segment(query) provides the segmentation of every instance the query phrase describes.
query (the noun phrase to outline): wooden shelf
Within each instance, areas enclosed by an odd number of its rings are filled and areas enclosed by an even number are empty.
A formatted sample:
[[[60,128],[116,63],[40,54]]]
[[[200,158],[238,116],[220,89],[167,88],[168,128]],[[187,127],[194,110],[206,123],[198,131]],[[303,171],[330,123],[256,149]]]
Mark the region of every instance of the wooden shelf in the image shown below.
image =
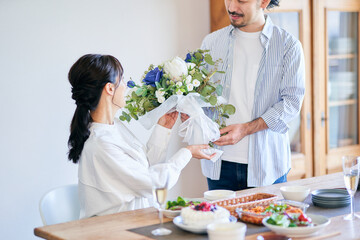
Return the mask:
[[[355,99],[351,99],[347,100],[333,101],[329,101],[329,107],[343,106],[348,105],[352,105],[357,104],[357,100]]]
[[[357,57],[357,55],[355,54],[335,54],[333,55],[328,55],[328,59],[330,60],[345,59],[351,59]]]

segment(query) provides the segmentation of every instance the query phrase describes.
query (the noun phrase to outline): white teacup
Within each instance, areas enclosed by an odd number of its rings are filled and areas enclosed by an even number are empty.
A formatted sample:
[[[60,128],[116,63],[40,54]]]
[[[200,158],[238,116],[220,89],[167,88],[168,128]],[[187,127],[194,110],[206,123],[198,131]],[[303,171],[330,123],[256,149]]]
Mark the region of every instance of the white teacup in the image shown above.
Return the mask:
[[[233,223],[213,223],[208,225],[207,227],[207,231],[209,238],[209,240],[222,240],[226,239],[227,240],[243,240],[245,239],[246,227],[247,229],[246,224],[240,222],[237,222]]]

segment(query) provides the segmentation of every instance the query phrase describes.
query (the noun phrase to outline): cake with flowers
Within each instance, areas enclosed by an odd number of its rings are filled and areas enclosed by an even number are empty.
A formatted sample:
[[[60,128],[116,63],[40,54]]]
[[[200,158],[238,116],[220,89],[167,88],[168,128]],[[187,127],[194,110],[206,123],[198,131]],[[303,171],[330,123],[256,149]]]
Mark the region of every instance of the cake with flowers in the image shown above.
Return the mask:
[[[230,212],[224,208],[211,204],[207,202],[202,202],[201,204],[194,206],[193,205],[182,209],[181,212],[181,217],[184,224],[189,225],[201,227],[206,227],[208,224],[216,222],[217,223],[224,223],[229,222],[230,214]]]

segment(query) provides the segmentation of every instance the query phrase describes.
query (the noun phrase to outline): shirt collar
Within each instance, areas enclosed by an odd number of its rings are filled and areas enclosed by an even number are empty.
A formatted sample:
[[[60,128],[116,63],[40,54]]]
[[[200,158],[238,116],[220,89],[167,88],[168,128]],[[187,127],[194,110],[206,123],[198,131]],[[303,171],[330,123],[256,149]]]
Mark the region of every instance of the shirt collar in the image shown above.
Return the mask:
[[[269,39],[271,38],[273,31],[274,24],[273,23],[270,17],[271,16],[265,15],[265,24],[262,31],[262,35],[263,35]]]

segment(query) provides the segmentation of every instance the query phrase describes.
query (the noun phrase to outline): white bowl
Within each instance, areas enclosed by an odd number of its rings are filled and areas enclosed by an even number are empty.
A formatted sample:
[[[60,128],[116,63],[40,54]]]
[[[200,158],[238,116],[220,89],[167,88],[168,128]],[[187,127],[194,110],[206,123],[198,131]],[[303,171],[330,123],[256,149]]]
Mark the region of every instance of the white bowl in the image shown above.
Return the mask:
[[[302,186],[284,186],[280,188],[281,193],[284,198],[285,199],[294,201],[303,202],[309,194],[310,192],[310,188]]]
[[[245,239],[245,236],[247,225],[243,223],[239,222],[236,222],[232,223],[213,223],[208,225],[207,227],[207,231],[209,238],[209,240],[225,240],[223,239],[230,240],[241,240]]]
[[[266,222],[267,221],[269,217],[264,218],[262,222],[268,228],[276,233],[281,235],[285,235],[289,237],[307,237],[315,234],[325,227],[330,223],[330,219],[326,217],[319,215],[311,214],[307,214],[307,217],[310,217],[315,225],[316,226],[306,227],[285,227],[273,225]]]
[[[233,191],[229,190],[210,190],[212,191],[208,191],[204,192],[204,198],[211,201],[216,200],[230,198],[237,196],[235,195],[237,194]]]

